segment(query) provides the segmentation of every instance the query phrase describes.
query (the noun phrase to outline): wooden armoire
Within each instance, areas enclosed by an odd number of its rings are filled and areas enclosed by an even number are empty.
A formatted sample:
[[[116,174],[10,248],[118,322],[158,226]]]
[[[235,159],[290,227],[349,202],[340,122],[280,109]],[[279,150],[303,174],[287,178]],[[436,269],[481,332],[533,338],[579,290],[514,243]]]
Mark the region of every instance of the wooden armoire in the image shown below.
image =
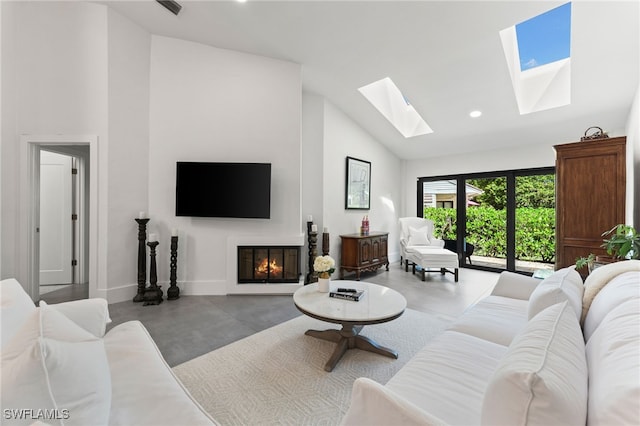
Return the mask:
[[[602,233],[625,221],[625,204],[626,170],[625,158],[626,148],[626,137],[615,137],[558,145],[554,146],[557,155],[556,160],[556,270],[576,263],[576,258],[592,254],[605,256],[606,252],[601,246],[603,242]]]

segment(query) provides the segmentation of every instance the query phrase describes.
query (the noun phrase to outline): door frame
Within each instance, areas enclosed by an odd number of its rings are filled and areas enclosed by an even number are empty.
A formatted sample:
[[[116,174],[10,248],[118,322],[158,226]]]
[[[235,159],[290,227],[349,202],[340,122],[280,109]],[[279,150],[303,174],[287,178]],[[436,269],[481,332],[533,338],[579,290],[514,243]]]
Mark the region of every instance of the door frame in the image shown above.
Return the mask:
[[[502,177],[506,178],[507,205],[506,236],[506,268],[497,268],[473,265],[468,264],[465,256],[460,257],[461,267],[496,272],[508,271],[523,274],[529,273],[516,270],[515,247],[516,219],[515,215],[516,205],[516,193],[515,189],[516,177],[556,173],[555,167],[539,167],[537,168],[519,169],[490,172],[464,173],[452,175],[421,177],[417,179],[417,217],[423,217],[423,183],[428,181],[449,180],[455,180],[458,188],[465,188],[467,179],[490,178],[497,178]],[[457,235],[456,244],[458,253],[463,253],[464,249],[466,230],[466,195],[464,191],[457,191],[456,195],[457,205],[456,218],[457,228]]]
[[[88,270],[78,271],[80,276],[88,277],[89,297],[96,297],[98,285],[98,150],[98,138],[94,135],[20,135],[21,153],[21,169],[20,208],[21,216],[27,218],[20,221],[20,252],[26,255],[20,257],[20,265],[21,275],[26,278],[25,288],[34,301],[39,300],[39,236],[38,232],[40,213],[39,197],[40,163],[40,150],[44,148],[54,151],[58,148],[85,145],[89,146],[88,166],[89,174],[89,188],[86,188],[86,180],[81,178],[80,187],[81,192],[90,194],[88,202],[89,225],[81,227],[85,234],[81,241],[87,242],[86,234],[88,230],[88,250],[83,247],[83,253],[88,253],[88,262],[81,262],[88,265]],[[83,168],[86,174],[86,157]]]

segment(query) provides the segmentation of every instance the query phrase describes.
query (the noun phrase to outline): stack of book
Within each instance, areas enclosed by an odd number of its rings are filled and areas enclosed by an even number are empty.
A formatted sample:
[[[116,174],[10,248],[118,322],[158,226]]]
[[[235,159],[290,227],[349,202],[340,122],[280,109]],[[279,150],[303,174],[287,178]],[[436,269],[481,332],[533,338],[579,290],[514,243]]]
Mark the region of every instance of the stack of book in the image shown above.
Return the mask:
[[[354,301],[358,301],[362,298],[364,294],[364,290],[361,290],[349,288],[339,288],[335,291],[331,291],[329,294],[330,297]]]

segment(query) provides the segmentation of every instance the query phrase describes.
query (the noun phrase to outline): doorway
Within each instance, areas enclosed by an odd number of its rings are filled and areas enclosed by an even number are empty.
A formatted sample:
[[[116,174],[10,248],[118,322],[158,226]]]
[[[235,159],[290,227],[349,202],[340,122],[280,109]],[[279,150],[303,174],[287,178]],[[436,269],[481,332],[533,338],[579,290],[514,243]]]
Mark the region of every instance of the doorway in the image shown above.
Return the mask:
[[[555,251],[555,168],[537,168],[425,178],[418,179],[418,216],[430,219],[434,222],[434,236],[445,240],[445,247],[459,254],[461,266],[498,272],[505,270],[529,274],[553,270]]]
[[[41,201],[40,197],[41,179],[41,154],[46,151],[74,158],[77,171],[77,189],[75,201],[78,218],[72,242],[76,247],[76,267],[71,282],[75,283],[68,294],[54,297],[54,292],[48,293],[44,299],[48,302],[54,303],[90,297],[99,297],[97,266],[98,253],[97,240],[97,219],[98,213],[97,204],[98,178],[97,137],[90,135],[21,135],[20,209],[27,213],[19,222],[19,252],[21,253],[19,263],[21,282],[34,301],[40,300],[40,251]]]
[[[88,246],[87,233],[82,231],[85,224],[88,211],[88,198],[81,188],[88,188],[88,175],[86,171],[86,161],[89,157],[89,147],[63,145],[53,146],[41,145],[40,150],[39,203],[39,290],[40,298],[52,303],[88,297],[87,256],[85,250]]]

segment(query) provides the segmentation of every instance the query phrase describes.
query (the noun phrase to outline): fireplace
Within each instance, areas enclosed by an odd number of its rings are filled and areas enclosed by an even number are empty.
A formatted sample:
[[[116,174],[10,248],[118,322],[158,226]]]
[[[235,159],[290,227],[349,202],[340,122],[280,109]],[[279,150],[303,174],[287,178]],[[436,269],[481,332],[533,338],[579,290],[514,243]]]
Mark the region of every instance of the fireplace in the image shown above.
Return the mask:
[[[300,247],[296,246],[238,246],[238,283],[244,284],[249,283],[298,283],[300,278]]]

